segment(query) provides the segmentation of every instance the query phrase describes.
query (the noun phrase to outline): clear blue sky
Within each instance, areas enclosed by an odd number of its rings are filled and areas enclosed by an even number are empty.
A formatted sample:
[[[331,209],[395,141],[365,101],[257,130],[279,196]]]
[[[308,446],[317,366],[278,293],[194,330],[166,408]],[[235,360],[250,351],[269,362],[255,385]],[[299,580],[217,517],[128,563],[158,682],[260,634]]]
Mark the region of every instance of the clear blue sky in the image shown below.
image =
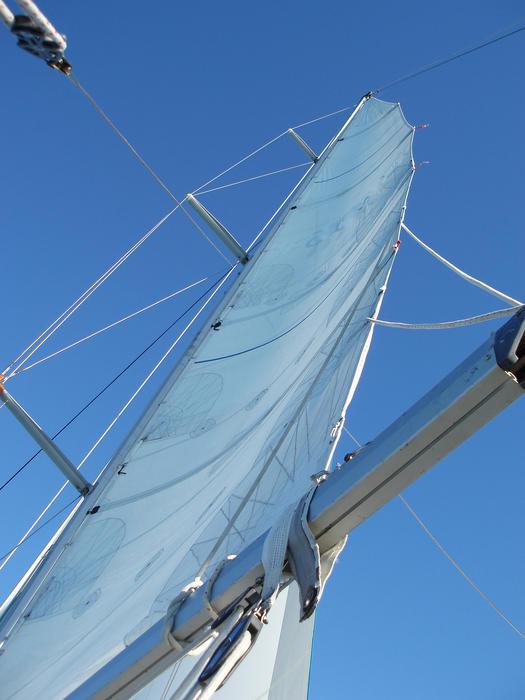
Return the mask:
[[[223,2],[144,4],[133,1],[62,3],[49,0],[40,6],[69,40],[68,56],[76,75],[179,198],[288,127],[357,102],[363,94],[518,21],[523,11],[519,2],[365,3]],[[2,368],[141,235],[172,208],[170,198],[137,163],[71,83],[16,47],[8,32],[1,30],[0,67],[2,82],[2,327],[0,353]],[[397,499],[355,531],[328,587],[317,618],[310,698],[495,699],[516,700],[525,697],[524,643],[458,575]],[[399,101],[410,123],[432,125],[416,132],[415,160],[431,162],[416,172],[405,221],[420,237],[472,274],[515,297],[525,299],[523,276],[523,77],[525,32],[380,94],[384,100]],[[525,628],[523,405],[518,402],[408,490],[405,497],[447,549],[489,597],[521,628]],[[349,412],[349,428],[362,443],[371,439],[498,327],[498,323],[442,332],[377,329],[363,378]],[[10,390],[48,432],[53,433],[201,293],[198,289],[9,381]],[[223,260],[177,212],[46,346],[50,352],[203,276],[224,269]],[[415,322],[450,320],[501,307],[499,302],[459,281],[404,236],[382,311],[382,318]],[[251,241],[295,182],[301,169],[207,195],[203,200],[243,243]],[[60,486],[61,478],[42,456],[2,492],[1,554],[12,546]],[[80,460],[172,340],[173,333],[152,350],[58,441],[74,463]],[[305,161],[293,142],[281,141],[221,180],[223,184]],[[32,454],[34,447],[4,408],[0,413],[2,443],[1,474],[7,477]],[[97,474],[160,381],[165,368],[86,465],[88,478]],[[1,593],[6,596],[54,530],[51,524],[26,545],[0,574]],[[320,149],[343,122],[341,114],[300,130],[315,149]],[[352,447],[350,440],[342,439],[340,455]],[[68,491],[57,510],[74,496]]]

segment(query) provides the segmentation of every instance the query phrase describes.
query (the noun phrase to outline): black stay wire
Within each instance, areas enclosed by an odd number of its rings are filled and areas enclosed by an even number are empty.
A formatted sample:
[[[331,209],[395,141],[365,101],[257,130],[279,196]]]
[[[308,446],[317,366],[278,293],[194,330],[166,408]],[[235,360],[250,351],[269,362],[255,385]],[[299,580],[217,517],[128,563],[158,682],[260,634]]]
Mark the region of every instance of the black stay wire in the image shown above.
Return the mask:
[[[228,270],[210,286],[189,306],[163,331],[143,350],[130,362],[93,397],[57,432],[52,437],[53,441],[64,431],[129,369],[150,349],[167,333],[196,305],[225,278],[229,271]],[[15,472],[0,486],[0,492],[27,467],[43,450],[39,449]]]
[[[393,81],[373,91],[372,94],[376,94],[394,86],[442,66],[511,36],[525,30],[525,25],[509,31],[505,31],[523,22],[525,18],[521,18],[519,21],[499,31],[507,32],[503,34],[493,35],[485,40],[481,43],[473,46],[466,47],[447,57],[440,59],[417,70]]]

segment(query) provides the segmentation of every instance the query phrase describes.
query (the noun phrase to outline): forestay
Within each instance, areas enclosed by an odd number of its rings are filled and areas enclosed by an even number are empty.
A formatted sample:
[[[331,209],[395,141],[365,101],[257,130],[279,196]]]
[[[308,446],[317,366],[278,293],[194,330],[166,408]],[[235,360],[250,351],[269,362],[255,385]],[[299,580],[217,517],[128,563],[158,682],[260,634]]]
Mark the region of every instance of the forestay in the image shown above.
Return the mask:
[[[264,531],[288,504],[298,499],[311,485],[311,475],[329,466],[370,343],[372,327],[365,319],[377,314],[395,254],[406,199],[413,172],[412,147],[413,131],[398,106],[373,99],[366,98],[321,156],[219,308],[218,314],[182,359],[135,433],[138,437],[125,456],[110,466],[114,473],[98,496],[98,510],[86,516],[7,642],[0,663],[4,698],[51,698],[64,697],[164,614],[169,604],[205,563],[223,532],[224,538],[208,567],[208,574],[226,554],[236,553]],[[249,493],[249,499],[234,523],[232,516]]]

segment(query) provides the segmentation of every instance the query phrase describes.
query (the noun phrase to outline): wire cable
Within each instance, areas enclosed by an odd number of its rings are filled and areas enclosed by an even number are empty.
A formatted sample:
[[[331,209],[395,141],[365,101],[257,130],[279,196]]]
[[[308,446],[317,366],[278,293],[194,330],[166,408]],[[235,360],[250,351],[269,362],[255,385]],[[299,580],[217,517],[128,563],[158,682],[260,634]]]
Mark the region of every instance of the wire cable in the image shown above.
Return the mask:
[[[435,544],[455,568],[476,591],[495,611],[521,638],[525,639],[525,634],[518,629],[488,597],[481,590],[457,563],[430,531],[420,518],[410,506],[401,494],[398,494],[398,496],[415,519]]]
[[[525,634],[518,629],[502,612],[481,590],[472,580],[440,543],[411,507],[401,493],[397,496],[401,500],[408,510],[434,543],[446,557],[455,568],[476,591],[495,611],[519,636],[525,639]],[[347,428],[343,425],[344,430],[362,450],[364,446],[349,432]]]
[[[20,547],[24,544],[46,526],[74,504],[82,497],[79,495],[62,508],[49,518],[37,528],[30,533],[26,535],[13,547],[1,556],[0,557],[0,561],[3,561],[16,551]]]
[[[415,71],[405,75],[373,91],[373,94],[377,94],[396,85],[397,85],[456,60],[516,34],[525,30],[525,26],[520,27],[511,31],[506,31],[515,27],[525,21],[525,18],[522,18],[514,24],[499,30],[496,34],[491,35],[478,44],[466,47],[446,57],[442,58]],[[507,32],[501,35],[501,32]]]
[[[299,168],[304,167],[311,166],[312,161],[307,162],[283,168],[262,174],[241,180],[205,190],[201,190],[199,193],[200,195],[224,189],[232,187],[237,185],[267,177],[272,175],[277,174]]]
[[[202,189],[218,179],[228,172],[235,168],[255,155],[275,142],[287,133],[287,131],[284,131],[277,136],[271,139],[253,151],[219,173],[207,181],[191,193],[194,195],[199,193]]]
[[[166,301],[171,299],[180,294],[200,284],[209,279],[208,277],[205,277],[189,285],[144,307],[113,322],[98,330],[91,333],[44,357],[21,369],[17,372],[13,372],[12,377],[27,371],[40,364],[104,332],[153,308]]]
[[[78,468],[81,468],[84,463],[98,446],[133,401],[169,355],[214,297],[233,272],[235,268],[235,266],[229,270],[215,286],[216,287],[197,312],[182,331],[150,372],[103,432],[85,455],[79,464]]]
[[[163,217],[125,253],[114,263],[87,289],[58,317],[16,358],[14,359],[2,373],[5,377],[6,381],[25,364],[28,360],[84,302],[102,285],[104,281],[117,270],[159,227],[163,223],[169,218],[178,207],[175,207]],[[16,365],[10,374],[9,370]]]
[[[164,336],[211,291],[215,286],[221,282],[223,278],[227,273],[224,273],[222,277],[217,280],[210,286],[180,315],[152,341],[98,392],[66,423],[52,437],[53,441],[65,430],[101,396]],[[37,457],[43,451],[40,449],[33,454],[25,463],[0,486],[0,492]]]
[[[133,154],[143,166],[157,182],[176,203],[181,210],[197,229],[221,256],[225,261],[229,263],[228,259],[209,237],[195,220],[182,206],[182,201],[179,201],[171,191],[136,150],[129,141],[109,118],[104,112],[94,99],[80,83],[71,72],[68,76],[72,83],[88,100],[95,109]]]

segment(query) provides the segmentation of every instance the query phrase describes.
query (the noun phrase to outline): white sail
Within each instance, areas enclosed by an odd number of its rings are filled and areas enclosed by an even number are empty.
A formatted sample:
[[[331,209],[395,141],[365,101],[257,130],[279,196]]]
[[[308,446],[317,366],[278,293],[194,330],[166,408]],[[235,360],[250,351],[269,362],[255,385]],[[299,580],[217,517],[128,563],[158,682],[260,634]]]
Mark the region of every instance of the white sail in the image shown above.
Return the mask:
[[[0,660],[0,680],[5,698],[55,698],[67,695],[164,614],[170,602],[207,562],[212,569],[226,554],[237,552],[266,530],[282,510],[310,488],[310,475],[327,467],[336,446],[345,412],[359,377],[372,334],[367,318],[377,312],[395,254],[400,224],[413,171],[411,150],[413,131],[397,105],[368,98],[353,115],[308,174],[298,192],[220,306],[215,318],[186,354],[135,431],[134,440],[116,462],[92,512],[86,515],[72,540],[59,539],[60,556],[35,596],[31,579],[15,603],[28,599],[21,620],[11,631]],[[234,523],[231,518],[245,499],[246,504]]]

